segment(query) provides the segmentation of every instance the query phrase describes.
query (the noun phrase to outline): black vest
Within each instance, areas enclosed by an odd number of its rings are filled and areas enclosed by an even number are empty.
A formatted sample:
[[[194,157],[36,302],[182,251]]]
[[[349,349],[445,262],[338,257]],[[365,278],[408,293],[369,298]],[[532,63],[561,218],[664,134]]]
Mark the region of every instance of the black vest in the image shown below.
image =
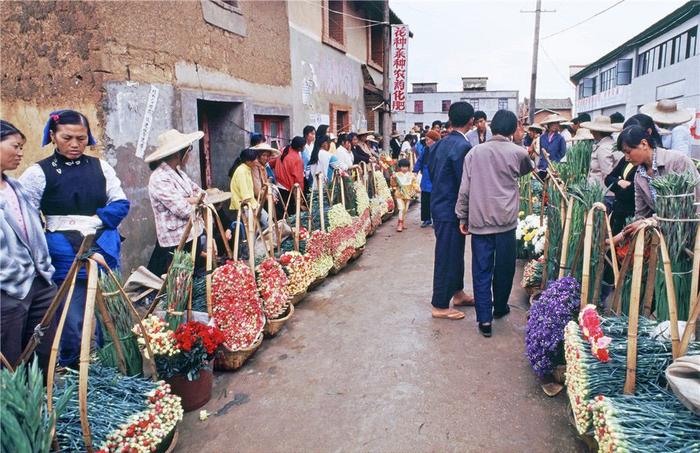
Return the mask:
[[[41,211],[46,215],[77,215],[90,216],[95,215],[98,208],[103,208],[107,204],[106,179],[103,173],[99,159],[84,155],[77,159],[72,161],[54,151],[54,154],[38,162],[45,175],[46,183],[40,205]]]

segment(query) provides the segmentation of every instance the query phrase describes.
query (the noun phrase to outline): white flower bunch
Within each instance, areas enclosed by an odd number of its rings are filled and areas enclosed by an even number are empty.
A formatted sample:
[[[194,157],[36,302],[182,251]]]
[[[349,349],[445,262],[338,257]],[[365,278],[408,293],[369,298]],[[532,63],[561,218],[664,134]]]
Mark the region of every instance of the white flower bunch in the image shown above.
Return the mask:
[[[353,222],[352,218],[343,205],[339,203],[335,205],[328,211],[329,231],[331,231],[338,227],[351,226]]]
[[[173,331],[168,329],[168,324],[153,314],[142,321],[145,330],[149,340],[151,349],[154,355],[173,356],[181,352],[177,346],[177,342]],[[136,325],[132,330],[138,337],[137,341],[141,346],[145,348],[146,341],[139,325]]]
[[[355,181],[353,184],[353,189],[354,187],[357,209],[358,214],[364,213],[366,209],[370,208],[370,200],[366,189],[363,183],[359,181]]]
[[[546,227],[546,218],[544,218],[543,224],[540,224],[540,216],[536,214],[532,214],[520,219],[516,228],[516,240],[522,242],[522,246],[524,249],[533,251],[537,255],[542,254],[544,251]]]

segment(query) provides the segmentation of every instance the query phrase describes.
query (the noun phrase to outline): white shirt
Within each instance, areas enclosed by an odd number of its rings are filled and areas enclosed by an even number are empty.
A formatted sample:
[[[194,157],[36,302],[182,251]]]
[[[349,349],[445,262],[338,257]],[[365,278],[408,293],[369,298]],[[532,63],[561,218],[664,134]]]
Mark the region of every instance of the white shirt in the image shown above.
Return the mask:
[[[690,132],[688,128],[685,124],[674,126],[670,135],[662,136],[662,144],[664,148],[678,151],[690,157]]]
[[[336,150],[335,155],[337,158],[339,163],[339,167],[343,170],[347,170],[353,166],[354,159],[352,153],[346,149],[342,146],[338,146]]]

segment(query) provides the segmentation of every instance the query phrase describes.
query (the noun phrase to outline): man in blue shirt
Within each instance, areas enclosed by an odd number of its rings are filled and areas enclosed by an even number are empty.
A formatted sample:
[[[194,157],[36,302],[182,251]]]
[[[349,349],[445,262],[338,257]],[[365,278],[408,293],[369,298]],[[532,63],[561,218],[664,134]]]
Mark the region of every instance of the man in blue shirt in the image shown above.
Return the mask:
[[[448,113],[452,131],[430,148],[428,166],[432,184],[431,200],[430,205],[436,239],[433,282],[432,309],[432,317],[458,320],[464,318],[464,313],[450,307],[450,300],[457,306],[474,305],[474,298],[464,293],[464,270],[465,236],[460,232],[458,219],[455,213],[455,208],[462,176],[464,158],[471,147],[466,135],[473,125],[474,109],[469,103],[461,101],[452,104]]]
[[[539,175],[544,179],[548,165],[547,159],[545,159],[544,152],[546,151],[551,162],[559,163],[566,153],[566,142],[560,133],[561,123],[567,119],[557,114],[551,114],[540,123],[547,129],[540,137],[539,149],[540,158],[537,169]]]

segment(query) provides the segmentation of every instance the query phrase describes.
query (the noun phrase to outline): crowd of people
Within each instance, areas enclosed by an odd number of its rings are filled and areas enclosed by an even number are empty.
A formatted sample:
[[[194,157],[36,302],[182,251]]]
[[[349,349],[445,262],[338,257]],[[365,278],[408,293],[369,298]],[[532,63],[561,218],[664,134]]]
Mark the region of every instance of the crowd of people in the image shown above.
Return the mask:
[[[456,320],[466,315],[453,307],[475,306],[479,332],[491,337],[493,320],[507,315],[516,258],[515,232],[519,208],[519,178],[530,173],[546,179],[548,165],[566,159],[566,150],[581,139],[593,142],[589,178],[607,188],[606,199],[616,240],[631,234],[654,213],[655,193],[650,181],[669,172],[698,172],[689,155],[688,115],[669,100],[643,106],[640,113],[625,120],[620,114],[592,118],[584,113],[570,121],[554,113],[537,124],[523,125],[511,111],[499,110],[491,119],[465,102],[452,103],[447,123],[436,121],[424,130],[414,129],[404,136],[393,132],[388,152],[397,162],[391,181],[398,212],[397,231],[404,231],[409,204],[420,196],[422,228],[433,226],[436,240],[432,300],[432,317]],[[0,123],[0,213],[0,281],[2,301],[2,355],[14,364],[33,335],[43,337],[37,350],[41,365],[46,367],[56,323],[51,321],[42,332],[35,331],[68,273],[85,236],[94,235],[92,247],[112,269],[120,268],[121,237],[117,228],[128,214],[130,203],[113,168],[103,160],[85,154],[86,147],[96,145],[87,117],[78,111],[62,110],[50,113],[41,143],[53,146],[52,154],[28,167],[17,180],[6,173],[20,167],[26,135],[6,120]],[[225,228],[225,237],[216,238],[220,248],[237,230],[244,235],[237,218],[249,210],[265,230],[273,214],[262,200],[271,192],[276,217],[295,212],[295,189],[306,193],[318,184],[330,184],[335,171],[347,172],[362,163],[377,163],[382,158],[378,140],[369,130],[333,135],[326,124],[318,127],[307,126],[281,150],[269,145],[262,134],[250,134],[250,145],[242,151],[229,170],[230,190],[203,189],[182,170],[204,133],[169,130],[158,137],[158,147],[144,159],[152,171],[147,189],[154,216],[156,240],[147,268],[156,275],[165,274],[196,207],[205,202],[216,206]],[[59,365],[72,367],[78,360],[88,277],[83,270],[77,276],[60,344]],[[186,245],[203,254],[203,219],[195,217]],[[464,291],[466,237],[471,237],[473,297]],[[96,338],[99,343],[103,335],[97,327]]]

